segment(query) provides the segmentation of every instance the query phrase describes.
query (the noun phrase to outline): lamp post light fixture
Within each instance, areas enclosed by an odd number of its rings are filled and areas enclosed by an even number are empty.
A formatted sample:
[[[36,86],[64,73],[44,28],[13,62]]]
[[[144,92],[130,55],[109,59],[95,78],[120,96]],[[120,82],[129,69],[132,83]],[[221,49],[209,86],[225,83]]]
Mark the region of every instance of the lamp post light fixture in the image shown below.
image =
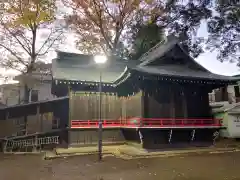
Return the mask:
[[[100,66],[100,70],[99,87],[99,114],[98,131],[98,156],[100,162],[102,159],[102,111],[101,113],[102,109],[102,71]],[[106,63],[107,59],[107,57],[102,55],[97,55],[93,57],[95,58],[94,59],[95,63],[99,65],[99,66]]]

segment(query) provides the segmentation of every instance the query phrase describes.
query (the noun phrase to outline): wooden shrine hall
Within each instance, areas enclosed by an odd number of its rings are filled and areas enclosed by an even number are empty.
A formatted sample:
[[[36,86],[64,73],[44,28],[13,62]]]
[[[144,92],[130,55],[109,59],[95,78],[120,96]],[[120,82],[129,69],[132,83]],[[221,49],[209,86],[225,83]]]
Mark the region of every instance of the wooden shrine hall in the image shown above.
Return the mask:
[[[217,119],[213,119],[209,104],[208,95],[213,89],[224,87],[237,81],[234,77],[225,76],[214,74],[210,72],[199,64],[185,52],[181,45],[176,38],[167,38],[165,41],[161,42],[144,54],[139,60],[124,61],[110,58],[104,66],[100,67],[94,63],[93,56],[83,55],[71,53],[58,52],[58,57],[53,60],[53,65],[52,70],[53,76],[52,93],[58,96],[69,96],[69,130],[68,139],[70,145],[97,144],[97,132],[99,116],[99,81],[100,71],[102,74],[102,96],[101,111],[103,122],[103,143],[115,143],[128,141],[132,141],[141,144],[146,148],[175,147],[189,145],[207,145],[211,144],[217,131],[221,128],[221,122]]]

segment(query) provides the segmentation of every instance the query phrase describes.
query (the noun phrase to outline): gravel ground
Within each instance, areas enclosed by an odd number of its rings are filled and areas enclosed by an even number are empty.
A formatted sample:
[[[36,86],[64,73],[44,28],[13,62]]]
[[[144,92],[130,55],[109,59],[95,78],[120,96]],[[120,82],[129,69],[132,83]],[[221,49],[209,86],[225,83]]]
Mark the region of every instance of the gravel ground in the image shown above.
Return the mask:
[[[186,179],[195,180],[240,180],[240,155],[239,151],[234,153],[217,154],[205,155],[201,155],[182,157],[156,158],[128,160],[124,160],[113,157],[105,157],[102,163],[96,162],[97,156],[94,155],[90,156],[80,156],[50,160],[42,160],[42,157],[37,155],[0,155],[0,174],[2,180],[188,180]]]

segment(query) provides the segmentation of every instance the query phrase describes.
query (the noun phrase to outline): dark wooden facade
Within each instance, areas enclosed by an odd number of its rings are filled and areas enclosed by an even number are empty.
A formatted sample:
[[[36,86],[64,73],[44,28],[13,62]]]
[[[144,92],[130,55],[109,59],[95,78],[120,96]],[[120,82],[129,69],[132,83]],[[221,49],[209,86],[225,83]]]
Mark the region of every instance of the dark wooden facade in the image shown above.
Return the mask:
[[[143,113],[142,106],[143,97],[141,92],[140,92],[132,96],[126,97],[120,97],[115,93],[102,93],[101,116],[102,120],[122,120],[123,122],[127,119],[133,117],[142,117]],[[69,125],[71,122],[71,120],[80,120],[84,121],[88,120],[97,121],[99,120],[99,109],[100,111],[99,104],[100,106],[99,99],[99,93],[89,92],[81,92],[70,92],[70,112]]]
[[[138,60],[140,61],[130,62],[120,62],[112,59],[104,68],[99,69],[96,64],[94,65],[91,57],[83,55],[69,54],[60,52],[58,58],[53,61],[53,84],[52,91],[56,96],[69,95],[69,113],[68,124],[70,128],[69,133],[69,144],[83,144],[86,142],[92,144],[96,143],[96,137],[91,133],[96,132],[97,125],[91,132],[88,130],[90,134],[82,136],[84,129],[83,127],[75,128],[71,128],[72,121],[93,121],[97,123],[99,116],[99,73],[95,73],[101,71],[104,75],[102,87],[101,119],[106,120],[120,121],[123,125],[129,118],[162,119],[170,119],[172,124],[178,125],[178,119],[183,119],[185,126],[189,119],[211,119],[211,115],[208,97],[208,93],[214,89],[224,87],[231,83],[235,83],[236,79],[230,77],[213,74],[194,61],[191,57],[186,54],[176,40],[170,40],[156,46]],[[181,131],[175,127],[175,132],[188,141],[195,129],[200,135],[196,136],[204,139],[206,134],[208,138],[212,139],[212,134],[216,129],[203,128],[199,129],[193,125],[191,128],[187,127],[181,127]],[[110,129],[112,133],[108,133],[110,130],[105,129],[106,141],[110,139],[131,139],[136,136],[138,139],[137,130],[127,130],[119,126],[116,130]],[[150,142],[159,140],[153,139],[162,136],[165,142],[169,137],[169,133],[172,134],[172,128],[170,127],[164,130],[155,130],[152,132],[151,128],[142,130],[146,140]],[[77,140],[79,136],[83,140]],[[70,63],[73,62],[72,68]],[[118,133],[118,138],[115,137]]]
[[[142,112],[141,116],[147,118],[211,118],[210,107],[208,101],[208,92],[211,90],[207,87],[196,84],[184,84],[171,82],[167,82],[152,80],[143,80],[139,85],[139,92],[141,92],[141,102],[142,104],[140,108]],[[137,81],[133,80],[134,84]]]

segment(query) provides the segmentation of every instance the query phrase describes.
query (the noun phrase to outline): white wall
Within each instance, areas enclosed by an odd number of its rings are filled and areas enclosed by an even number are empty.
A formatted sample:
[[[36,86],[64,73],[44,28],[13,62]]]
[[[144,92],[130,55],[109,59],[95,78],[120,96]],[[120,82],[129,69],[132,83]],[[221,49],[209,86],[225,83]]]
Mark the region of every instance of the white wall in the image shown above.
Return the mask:
[[[38,100],[41,101],[46,100],[50,100],[54,98],[54,97],[51,93],[51,82],[46,83],[45,81],[44,83],[42,83],[36,84],[34,88],[32,89],[37,90],[38,90]]]
[[[19,104],[19,95],[22,102],[24,98],[24,87],[19,84],[13,84],[10,86],[5,86],[3,84],[0,88],[1,88],[0,93],[1,91],[1,96],[0,101],[4,104],[8,105],[9,106]],[[39,101],[46,100],[50,100],[54,98],[54,97],[51,93],[51,81],[47,81],[49,82],[40,82],[35,84],[32,88],[34,90],[38,90],[38,99]]]
[[[228,95],[229,101],[235,103],[236,101],[235,93],[234,88],[234,86],[233,85],[229,85],[227,88]]]

